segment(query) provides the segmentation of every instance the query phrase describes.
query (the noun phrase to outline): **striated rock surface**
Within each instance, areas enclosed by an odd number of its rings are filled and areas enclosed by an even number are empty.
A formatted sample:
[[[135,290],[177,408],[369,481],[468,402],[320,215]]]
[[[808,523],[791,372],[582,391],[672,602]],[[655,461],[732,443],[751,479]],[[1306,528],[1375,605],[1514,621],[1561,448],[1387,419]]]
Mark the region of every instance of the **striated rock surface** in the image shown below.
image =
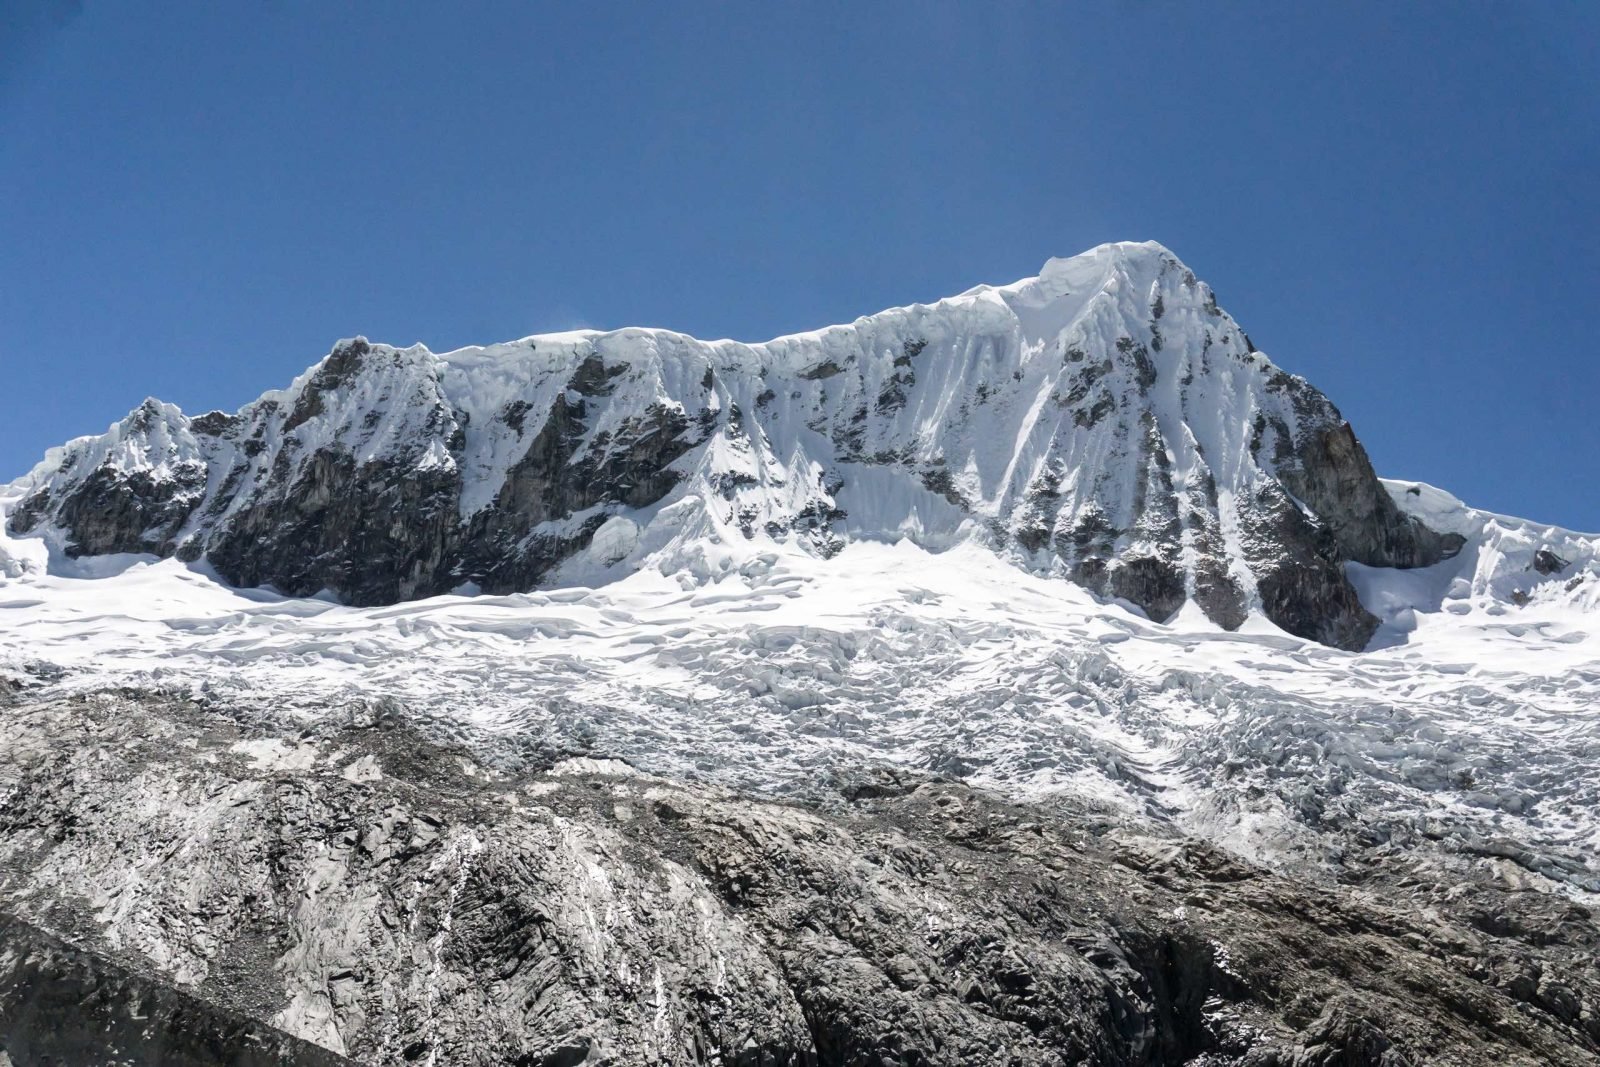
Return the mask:
[[[1160,824],[1065,797],[1023,806],[940,778],[883,771],[846,780],[832,799],[804,808],[642,775],[620,762],[550,755],[543,765],[495,768],[418,735],[398,716],[364,714],[293,737],[257,733],[222,708],[131,690],[0,706],[0,910],[10,914],[0,958],[0,1048],[19,1064],[39,1050],[76,1049],[82,1062],[121,1062],[543,1064],[1203,1064],[1220,1066],[1600,1063],[1600,927],[1574,901],[1445,868],[1423,847],[1358,889],[1311,886],[1267,872]],[[40,974],[87,991],[81,1009],[42,1011]],[[198,1059],[190,1037],[197,1019],[207,1027],[215,1059]],[[141,1003],[137,1038],[118,1006],[133,997]]]
[[[706,567],[711,557],[783,548],[831,556],[858,539],[910,538],[933,548],[978,536],[1021,567],[1062,576],[1165,621],[1189,601],[1229,630],[1257,611],[1290,633],[1346,649],[1364,648],[1379,623],[1358,601],[1343,565],[1421,567],[1446,558],[1462,543],[1405,515],[1382,488],[1349,425],[1315,387],[1273,365],[1217,304],[1209,288],[1159,244],[1115,244],[1047,263],[1039,277],[756,345],[700,341],[667,331],[638,329],[553,335],[442,355],[347,340],[289,387],[228,413],[191,417],[151,399],[105,434],[55,449],[28,477],[26,494],[7,520],[12,534],[44,533],[68,557],[134,552],[206,560],[230,582],[376,605],[471,587],[495,593],[604,577],[646,565]],[[597,529],[619,516],[639,530],[624,554],[586,552]]]

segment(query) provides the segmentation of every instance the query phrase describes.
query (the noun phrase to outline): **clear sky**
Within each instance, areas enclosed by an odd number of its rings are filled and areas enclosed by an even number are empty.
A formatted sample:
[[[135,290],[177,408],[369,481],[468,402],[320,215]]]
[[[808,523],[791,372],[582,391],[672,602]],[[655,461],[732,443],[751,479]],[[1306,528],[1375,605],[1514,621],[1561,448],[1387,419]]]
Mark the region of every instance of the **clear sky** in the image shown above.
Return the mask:
[[[102,429],[151,393],[193,412],[234,407],[292,378],[345,335],[444,349],[578,326],[651,325],[752,341],[1035,273],[1044,260],[1115,239],[1159,240],[1185,259],[1277,363],[1318,383],[1351,419],[1383,475],[1434,481],[1480,507],[1600,531],[1600,3],[1397,4],[977,3],[324,4],[289,0],[150,4],[8,0],[0,6],[0,480],[22,474],[50,444]]]

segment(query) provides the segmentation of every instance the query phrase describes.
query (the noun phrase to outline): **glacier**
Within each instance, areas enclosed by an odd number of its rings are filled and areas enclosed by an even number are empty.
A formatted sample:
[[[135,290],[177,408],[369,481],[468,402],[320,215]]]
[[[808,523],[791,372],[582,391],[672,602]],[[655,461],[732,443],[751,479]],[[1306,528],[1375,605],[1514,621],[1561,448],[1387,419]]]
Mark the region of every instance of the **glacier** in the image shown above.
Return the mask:
[[[512,762],[532,751],[593,752],[650,770],[781,795],[809,790],[840,763],[934,769],[1007,791],[1088,790],[1277,863],[1320,848],[1287,786],[1252,795],[1290,759],[1339,777],[1346,819],[1389,821],[1391,805],[1486,838],[1507,833],[1542,855],[1541,873],[1582,892],[1598,892],[1600,779],[1583,766],[1595,738],[1600,538],[1481,512],[1426,484],[1371,479],[1377,502],[1338,503],[1366,558],[1326,551],[1328,526],[1297,493],[1328,475],[1307,471],[1307,436],[1349,434],[1326,397],[1270,363],[1171,252],[1152,243],[1111,245],[1047,263],[1040,276],[754,346],[641,329],[547,335],[441,355],[350,340],[294,382],[233,414],[195,417],[150,400],[103,435],[70,442],[0,494],[0,668],[46,662],[66,672],[55,686],[156,685],[237,703],[293,723],[365,701],[397,701],[432,729]],[[407,570],[321,548],[307,494],[340,491],[297,473],[331,465],[330,455],[412,486],[451,470],[449,526],[499,510],[502,554],[483,572],[430,575],[398,526],[418,523],[403,496],[357,518],[386,527]],[[1344,585],[1310,604],[1355,626],[1365,652],[1331,647],[1326,627],[1287,632],[1262,603],[1261,576],[1334,569]],[[244,535],[280,539],[299,591],[242,585],[199,548],[252,555]],[[519,483],[517,465],[565,420],[559,458],[584,484]],[[1119,593],[1118,574],[1149,575],[1151,560],[1169,562],[1179,596],[1159,614]],[[1332,472],[1346,496],[1368,493],[1365,455]],[[389,595],[357,604],[365,568],[382,571]],[[556,540],[536,574],[516,565],[520,551]],[[1287,502],[1292,520],[1269,526],[1256,514]],[[130,522],[104,523],[108,498],[133,511]],[[666,463],[616,463],[647,449]],[[1283,729],[1313,737],[1284,751]],[[547,494],[517,511],[507,498]]]

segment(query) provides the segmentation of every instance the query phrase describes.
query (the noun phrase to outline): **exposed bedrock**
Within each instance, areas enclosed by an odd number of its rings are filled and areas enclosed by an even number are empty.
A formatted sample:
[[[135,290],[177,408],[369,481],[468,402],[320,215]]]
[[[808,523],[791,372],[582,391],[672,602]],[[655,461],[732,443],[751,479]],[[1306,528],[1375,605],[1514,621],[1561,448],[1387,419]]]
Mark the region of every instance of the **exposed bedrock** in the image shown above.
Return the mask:
[[[126,1067],[333,1067],[348,1060],[218,1003],[182,990],[149,969],[135,970],[70,944],[0,911],[0,1061],[14,1066],[116,1064]]]
[[[1020,806],[947,780],[890,773],[844,782],[836,803],[810,809],[637,775],[621,764],[576,758],[539,772],[499,773],[386,719],[386,727],[331,728],[295,741],[249,733],[215,710],[126,693],[0,708],[9,743],[1,753],[0,907],[30,926],[0,949],[0,1018],[7,1052],[139,1046],[131,1062],[158,1062],[533,1064],[1124,1064],[1359,1065],[1600,1063],[1595,923],[1586,911],[1541,893],[1517,894],[1472,881],[1433,886],[1424,872],[1361,893],[1297,884],[1152,823],[1067,799]],[[51,1009],[71,989],[87,997],[71,1012]],[[323,1051],[263,1035],[264,1024]],[[1492,932],[1472,917],[1505,914]],[[127,1030],[135,1001],[142,1033]]]
[[[1456,553],[1464,542],[1457,534],[1441,534],[1401,512],[1380,483],[1366,453],[1348,422],[1339,421],[1336,425],[1305,435],[1296,464],[1281,467],[1279,475],[1286,489],[1305,504],[1332,533],[1342,557],[1374,567],[1427,567]]]

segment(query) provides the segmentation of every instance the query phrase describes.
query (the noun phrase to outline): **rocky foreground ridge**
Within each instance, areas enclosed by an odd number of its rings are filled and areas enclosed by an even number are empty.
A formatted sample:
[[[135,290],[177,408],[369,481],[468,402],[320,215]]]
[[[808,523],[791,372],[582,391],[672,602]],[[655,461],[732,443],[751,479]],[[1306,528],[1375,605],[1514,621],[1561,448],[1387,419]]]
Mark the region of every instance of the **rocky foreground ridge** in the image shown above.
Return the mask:
[[[0,1047],[13,1063],[238,1064],[1118,1064],[1363,1065],[1600,1063],[1600,928],[1584,906],[1522,886],[1492,859],[1463,867],[1420,849],[1354,885],[1317,887],[1275,875],[1154,823],[1067,797],[1023,806],[936,776],[878,774],[840,780],[832,802],[799,807],[642,775],[619,763],[551,754],[545,766],[498,770],[417,735],[396,716],[368,707],[290,740],[186,699],[133,691],[41,700],[21,690],[0,708]]]
[[[372,606],[468,588],[500,593],[603,577],[670,556],[672,566],[711,568],[742,542],[833,555],[856,538],[910,538],[934,547],[976,535],[1023,568],[1062,576],[1163,622],[1190,601],[1227,630],[1257,611],[1290,633],[1346,649],[1364,648],[1378,625],[1347,580],[1344,563],[1406,567],[1438,563],[1461,545],[1402,513],[1383,490],[1353,430],[1323,393],[1268,361],[1192,272],[1158,244],[1114,244],[1048,263],[1039,277],[757,345],[701,341],[659,329],[569,333],[444,354],[347,340],[292,384],[240,409],[192,417],[151,399],[107,432],[58,448],[28,477],[28,493],[8,518],[12,535],[43,533],[68,557],[137,552],[208,561],[228,582]]]

